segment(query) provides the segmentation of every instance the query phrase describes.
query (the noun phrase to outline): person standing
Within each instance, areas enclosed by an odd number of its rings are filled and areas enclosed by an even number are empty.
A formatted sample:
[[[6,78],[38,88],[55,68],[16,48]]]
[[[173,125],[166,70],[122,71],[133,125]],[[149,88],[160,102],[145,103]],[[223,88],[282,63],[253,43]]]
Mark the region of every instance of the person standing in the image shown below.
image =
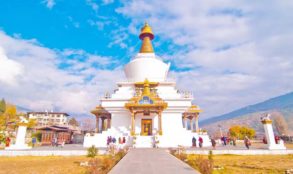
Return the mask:
[[[34,136],[32,139],[32,147],[34,147],[36,143],[36,138]]]
[[[114,136],[112,139],[112,143],[115,144],[116,142],[116,138]]]
[[[224,136],[223,139],[224,146],[228,145],[227,144],[227,137]]]
[[[196,147],[196,138],[194,136],[192,139],[192,147]]]
[[[58,144],[58,140],[56,136],[54,139],[54,144],[57,148]]]
[[[233,137],[232,140],[233,146],[236,146],[236,137]]]
[[[245,135],[244,142],[244,143],[247,149],[249,149],[249,147],[251,144],[250,139],[246,136]]]
[[[199,147],[202,148],[203,142],[203,141],[202,137],[199,137]]]
[[[216,145],[216,142],[214,138],[212,138],[211,141],[213,149],[215,149]]]
[[[6,143],[6,147],[9,147],[10,145],[10,141],[11,141],[9,137],[10,136],[7,136],[5,141]]]

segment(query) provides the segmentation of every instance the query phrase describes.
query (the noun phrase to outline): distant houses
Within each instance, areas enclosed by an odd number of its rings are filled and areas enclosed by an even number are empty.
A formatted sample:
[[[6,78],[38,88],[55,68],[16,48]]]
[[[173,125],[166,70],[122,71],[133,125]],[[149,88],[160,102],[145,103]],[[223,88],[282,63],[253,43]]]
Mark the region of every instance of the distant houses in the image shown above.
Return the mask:
[[[46,112],[28,112],[27,114],[29,119],[36,119],[38,128],[39,127],[44,126],[54,125],[63,126],[67,126],[68,124],[69,119],[68,118],[69,116],[70,115],[64,112],[48,112],[44,111]]]
[[[79,127],[75,125],[71,125],[69,121],[69,114],[68,114],[64,112],[50,112],[44,111],[46,112],[27,112],[27,117],[30,119],[35,119],[36,121],[35,131],[36,131],[42,134],[41,135],[40,141],[41,145],[51,145],[55,140],[55,144],[70,143],[75,143],[74,140],[76,139],[75,136],[80,135],[81,131]]]

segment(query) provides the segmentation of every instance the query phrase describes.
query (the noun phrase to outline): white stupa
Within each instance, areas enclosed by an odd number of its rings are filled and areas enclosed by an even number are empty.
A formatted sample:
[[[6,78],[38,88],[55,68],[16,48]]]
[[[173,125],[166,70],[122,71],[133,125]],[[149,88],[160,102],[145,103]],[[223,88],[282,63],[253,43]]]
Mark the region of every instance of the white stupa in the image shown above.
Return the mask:
[[[158,139],[157,144],[160,147],[178,147],[178,145],[187,146],[192,146],[192,136],[198,140],[199,135],[203,138],[203,146],[210,146],[210,141],[208,135],[200,131],[198,124],[198,116],[201,111],[199,107],[192,104],[193,97],[191,92],[180,92],[176,88],[176,82],[167,80],[170,63],[166,64],[155,55],[151,42],[154,38],[151,27],[146,23],[141,30],[139,37],[142,41],[142,45],[139,53],[126,65],[124,69],[127,81],[117,83],[118,87],[113,94],[108,94],[100,100],[100,104],[91,112],[96,116],[96,133],[93,135],[87,134],[84,139],[84,146],[89,147],[93,145],[97,147],[107,147],[107,136],[115,137],[117,140],[124,137],[126,141],[124,145],[139,147],[153,147],[154,139]]]

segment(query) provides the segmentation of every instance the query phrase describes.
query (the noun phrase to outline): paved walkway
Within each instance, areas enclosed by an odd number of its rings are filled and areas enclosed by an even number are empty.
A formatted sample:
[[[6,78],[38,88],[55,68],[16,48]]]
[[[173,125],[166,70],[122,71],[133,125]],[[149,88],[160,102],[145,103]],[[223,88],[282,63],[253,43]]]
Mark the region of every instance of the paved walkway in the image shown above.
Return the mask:
[[[170,154],[163,149],[131,149],[127,154],[108,174],[200,174],[196,171],[188,165]]]

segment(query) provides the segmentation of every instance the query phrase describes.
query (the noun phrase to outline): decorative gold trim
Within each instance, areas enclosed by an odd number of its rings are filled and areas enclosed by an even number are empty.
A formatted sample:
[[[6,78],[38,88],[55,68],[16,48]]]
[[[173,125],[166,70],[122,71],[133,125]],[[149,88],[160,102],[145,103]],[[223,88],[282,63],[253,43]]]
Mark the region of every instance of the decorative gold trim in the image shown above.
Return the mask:
[[[146,78],[145,81],[143,83],[143,91],[141,95],[132,97],[129,102],[125,104],[125,108],[131,110],[143,110],[147,108],[150,108],[156,110],[163,110],[167,108],[167,103],[165,102],[155,94],[150,91],[150,84],[157,84],[154,82],[149,82]],[[144,103],[140,103],[138,102],[144,98],[145,97],[149,97],[149,98],[153,103],[146,104]],[[136,84],[142,84],[142,82],[140,82]]]
[[[20,122],[16,124],[19,126],[26,126],[27,128],[28,124],[29,123],[27,123]]]
[[[190,106],[186,112],[187,113],[199,113],[203,112],[197,105],[193,105],[191,106]]]
[[[272,124],[272,120],[262,120],[262,122],[261,120],[262,124]]]

